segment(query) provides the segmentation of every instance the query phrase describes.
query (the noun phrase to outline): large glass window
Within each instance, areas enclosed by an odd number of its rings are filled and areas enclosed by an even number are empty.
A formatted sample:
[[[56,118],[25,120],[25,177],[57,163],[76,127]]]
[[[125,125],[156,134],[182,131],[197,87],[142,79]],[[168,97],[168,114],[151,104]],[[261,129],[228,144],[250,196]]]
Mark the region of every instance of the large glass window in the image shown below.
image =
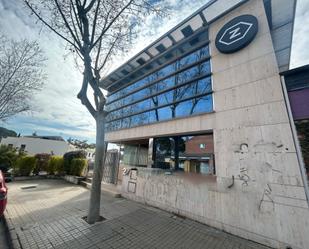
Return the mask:
[[[198,61],[200,56],[200,51],[198,51],[200,50],[196,51],[186,56],[179,60],[179,68],[181,68],[194,63]]]
[[[111,131],[123,128],[129,128],[154,122],[163,121],[179,117],[183,117],[195,114],[209,112],[213,110],[212,96],[211,69],[209,58],[209,50],[207,45],[187,55],[175,62],[166,66],[137,82],[109,96],[106,110],[110,112],[107,118],[107,123],[106,127],[107,131]],[[116,94],[119,97],[115,98]]]
[[[204,134],[206,135],[186,136],[182,136],[168,137],[158,138],[154,139],[154,148],[153,155],[154,163],[153,167],[165,169],[180,170],[185,172],[205,174],[206,175],[211,175],[215,174],[214,156],[213,135],[211,134]]]
[[[174,138],[166,137],[164,138],[159,138],[155,139],[154,146],[154,157],[155,155],[154,166],[155,168],[170,169],[175,169],[175,142]]]
[[[146,167],[147,167],[148,157],[148,146],[144,144],[139,144],[133,145],[135,144],[129,145],[131,144],[125,144],[124,147],[123,160],[123,164],[131,166]]]
[[[191,64],[193,64],[204,58],[210,57],[209,56],[209,49],[208,45],[205,46],[185,56],[179,60],[164,67],[156,72],[151,74],[126,87],[108,96],[108,100],[107,102],[109,103],[115,100],[124,96],[129,93],[150,83],[160,78],[162,78],[174,73],[175,71],[187,66]]]

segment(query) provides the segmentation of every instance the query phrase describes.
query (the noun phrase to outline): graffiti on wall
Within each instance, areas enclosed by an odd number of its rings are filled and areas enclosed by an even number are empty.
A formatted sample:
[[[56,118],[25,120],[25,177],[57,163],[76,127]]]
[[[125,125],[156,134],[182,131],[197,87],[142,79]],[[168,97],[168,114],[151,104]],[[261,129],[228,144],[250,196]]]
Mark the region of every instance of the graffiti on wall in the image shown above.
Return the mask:
[[[274,200],[272,196],[272,189],[269,183],[267,183],[262,195],[262,197],[259,204],[259,210],[261,210],[262,204],[264,201],[271,202],[273,205],[273,209],[274,207]]]

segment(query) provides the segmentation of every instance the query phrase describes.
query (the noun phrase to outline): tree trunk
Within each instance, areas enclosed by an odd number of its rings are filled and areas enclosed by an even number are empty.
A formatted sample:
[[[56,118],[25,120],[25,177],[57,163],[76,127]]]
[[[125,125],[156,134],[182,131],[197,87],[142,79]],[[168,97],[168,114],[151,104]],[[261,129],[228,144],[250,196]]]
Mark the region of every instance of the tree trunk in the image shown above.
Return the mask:
[[[93,177],[91,190],[89,208],[88,212],[87,221],[90,224],[92,224],[99,220],[100,216],[100,212],[101,190],[101,184],[103,172],[105,148],[105,115],[102,113],[98,113],[98,115],[96,118],[96,144],[95,159]]]

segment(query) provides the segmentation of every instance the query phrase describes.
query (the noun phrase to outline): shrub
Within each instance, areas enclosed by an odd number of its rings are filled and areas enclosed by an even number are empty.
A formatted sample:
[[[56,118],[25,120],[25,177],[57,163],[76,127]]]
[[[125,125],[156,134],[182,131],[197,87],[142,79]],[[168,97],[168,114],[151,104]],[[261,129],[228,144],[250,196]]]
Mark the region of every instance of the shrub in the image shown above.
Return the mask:
[[[80,158],[85,159],[86,157],[86,153],[84,151],[80,150],[76,151],[73,151],[65,153],[63,157],[64,163],[64,170],[66,174],[71,174],[71,164],[72,160],[76,158]]]
[[[42,153],[40,154],[36,154],[35,157],[37,160],[37,162],[34,170],[34,174],[36,174],[36,175],[41,171],[48,171],[48,167],[49,161],[51,157],[51,155],[46,153]]]
[[[23,176],[28,176],[32,173],[35,168],[37,159],[33,156],[25,156],[18,159],[16,164],[17,168],[17,171],[18,175]]]
[[[85,171],[87,164],[87,160],[82,158],[74,158],[73,160],[72,158],[71,165],[71,170],[70,174],[76,176],[82,176]]]
[[[49,161],[47,170],[48,174],[52,175],[55,174],[60,175],[64,174],[63,159],[63,157],[59,156],[52,156]]]
[[[1,171],[6,172],[16,164],[16,160],[18,159],[18,155],[16,149],[6,145],[1,145],[0,148],[0,170],[3,170]]]

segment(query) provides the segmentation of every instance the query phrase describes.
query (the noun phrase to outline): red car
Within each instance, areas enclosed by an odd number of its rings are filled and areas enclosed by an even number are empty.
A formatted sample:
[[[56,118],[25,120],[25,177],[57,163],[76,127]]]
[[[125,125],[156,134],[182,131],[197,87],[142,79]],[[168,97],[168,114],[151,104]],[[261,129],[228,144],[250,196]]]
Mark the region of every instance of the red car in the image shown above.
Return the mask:
[[[5,181],[4,175],[0,169],[0,217],[2,216],[5,210],[7,202],[7,194],[8,190],[6,186]]]

